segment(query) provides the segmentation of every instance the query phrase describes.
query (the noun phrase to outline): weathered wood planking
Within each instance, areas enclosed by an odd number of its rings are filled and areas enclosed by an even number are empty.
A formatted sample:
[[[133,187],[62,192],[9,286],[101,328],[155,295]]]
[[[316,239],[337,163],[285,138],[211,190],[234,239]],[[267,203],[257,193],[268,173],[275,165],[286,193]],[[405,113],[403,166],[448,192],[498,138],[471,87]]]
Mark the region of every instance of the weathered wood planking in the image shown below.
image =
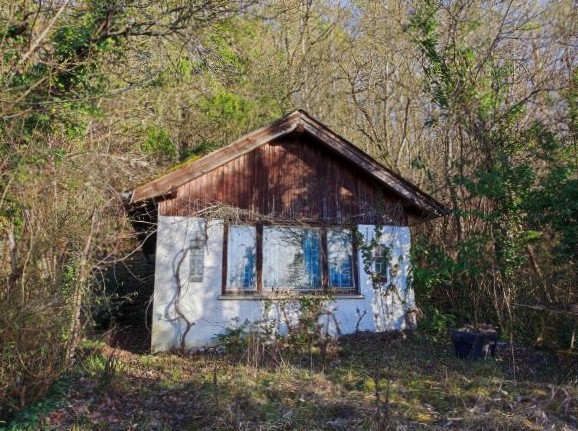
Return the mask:
[[[316,139],[307,134],[289,134],[258,148],[177,187],[175,197],[169,197],[159,202],[159,214],[171,216],[193,216],[204,206],[213,205],[218,202],[258,214],[275,217],[279,220],[298,220],[323,223],[374,223],[378,221],[406,225],[407,218],[401,208],[399,196],[374,181],[348,160],[336,153],[327,151]]]
[[[300,117],[297,111],[277,121],[268,126],[263,127],[239,139],[228,146],[214,152],[146,184],[136,188],[131,198],[133,203],[163,195],[169,192],[172,185],[181,185],[190,179],[199,177],[214,169],[215,165],[221,165],[234,160],[240,156],[257,148],[277,137],[285,134],[295,129],[296,125],[296,120]]]
[[[294,169],[280,173],[292,178],[290,191],[276,190],[273,197],[263,193],[261,188],[254,192],[252,178],[241,175],[238,167],[246,168],[251,167],[250,172],[259,172],[264,157],[268,164],[271,160],[281,160],[285,153],[277,155],[271,143],[279,139],[297,134],[315,139],[318,144],[327,151],[344,159],[381,188],[393,192],[402,200],[409,216],[413,220],[421,221],[449,213],[447,208],[412,184],[376,161],[345,139],[335,133],[302,110],[298,110],[266,126],[248,134],[227,146],[135,189],[131,197],[131,204],[137,204],[146,200],[172,198],[175,189],[217,170],[224,179],[203,179],[200,183],[209,181],[222,195],[217,201],[231,198],[232,194],[227,188],[234,188],[241,194],[240,201],[247,202],[247,193],[252,194],[252,203],[255,211],[273,207],[275,213],[280,213],[275,206],[279,202],[284,213],[301,213],[307,212],[300,206],[316,202],[299,200],[295,195],[304,192],[299,184],[295,178],[301,171]],[[336,201],[348,196],[351,191],[347,189],[340,190],[328,189],[328,194],[319,195],[321,212],[330,218],[329,208],[337,205]],[[321,180],[331,178],[340,183],[343,170],[320,169],[318,161],[305,164],[319,171],[318,176]],[[368,210],[382,204],[369,192],[367,204]],[[230,182],[229,170],[242,180],[242,184]],[[267,180],[274,182],[272,188],[276,188],[280,178],[268,175]],[[287,209],[285,200],[289,200],[293,206]],[[309,154],[301,154],[303,160],[308,160]],[[365,192],[366,187],[358,185],[358,193],[362,188]],[[305,182],[307,176],[298,178]],[[178,205],[174,202],[165,206]],[[338,198],[338,191],[343,197]],[[265,199],[272,203],[265,204]]]

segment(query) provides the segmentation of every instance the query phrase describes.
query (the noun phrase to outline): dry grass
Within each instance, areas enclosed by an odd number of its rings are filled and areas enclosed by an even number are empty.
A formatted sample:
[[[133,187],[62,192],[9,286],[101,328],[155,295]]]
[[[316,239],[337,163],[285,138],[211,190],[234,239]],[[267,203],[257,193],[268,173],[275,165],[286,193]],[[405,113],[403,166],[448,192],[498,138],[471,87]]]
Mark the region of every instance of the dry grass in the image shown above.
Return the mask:
[[[280,359],[257,368],[248,366],[244,361],[230,355],[201,354],[185,356],[171,354],[155,355],[139,355],[102,346],[90,351],[71,382],[70,390],[61,407],[46,415],[38,427],[42,429],[110,430],[303,430],[454,429],[505,430],[551,429],[570,430],[578,429],[578,358],[571,354],[536,352],[530,349],[517,348],[514,364],[510,352],[501,351],[496,359],[474,362],[455,359],[450,344],[430,341],[417,333],[406,339],[397,336],[364,333],[342,338],[322,373],[320,355],[283,350]]]

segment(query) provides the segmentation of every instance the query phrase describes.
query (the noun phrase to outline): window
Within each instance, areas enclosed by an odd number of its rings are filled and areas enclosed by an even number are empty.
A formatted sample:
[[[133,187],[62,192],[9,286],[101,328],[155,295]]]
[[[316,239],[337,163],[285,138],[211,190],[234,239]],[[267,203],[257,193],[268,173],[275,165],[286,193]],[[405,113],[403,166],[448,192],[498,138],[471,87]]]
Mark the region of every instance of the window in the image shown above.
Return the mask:
[[[384,283],[387,282],[387,273],[390,260],[389,249],[386,245],[380,244],[375,247],[373,251],[373,256],[375,272],[375,276],[380,283]]]
[[[227,260],[226,283],[228,289],[250,291],[255,291],[257,286],[256,279],[256,229],[252,226],[229,226],[227,238],[226,258]]]
[[[291,290],[323,293],[329,291],[336,294],[357,294],[357,274],[356,255],[351,230],[345,229],[303,226],[280,226],[259,224],[255,226],[247,225],[230,225],[226,227],[225,239],[223,293],[258,293]]]
[[[321,289],[321,241],[319,229],[292,227],[275,227],[265,226],[263,232],[263,268],[264,278],[263,282],[264,288],[269,290],[290,288],[295,289]]]
[[[350,230],[344,230],[332,229],[327,232],[328,263],[329,273],[329,283],[331,287],[339,289],[346,288],[355,289],[354,276],[354,265],[352,235]]]
[[[191,240],[190,244],[189,257],[189,280],[192,282],[203,282],[204,266],[204,259],[205,255],[204,248],[205,240],[197,236]]]

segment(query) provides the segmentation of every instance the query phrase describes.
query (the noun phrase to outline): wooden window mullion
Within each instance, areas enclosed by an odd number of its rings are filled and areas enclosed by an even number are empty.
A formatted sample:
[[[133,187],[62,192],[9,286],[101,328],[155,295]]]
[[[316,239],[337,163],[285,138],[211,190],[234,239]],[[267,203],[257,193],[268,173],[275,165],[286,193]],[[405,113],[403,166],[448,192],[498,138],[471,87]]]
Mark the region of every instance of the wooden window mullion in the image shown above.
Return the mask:
[[[355,294],[360,294],[359,278],[358,255],[358,249],[356,244],[356,240],[354,230],[351,231],[352,255],[352,261],[353,281]]]
[[[263,265],[263,223],[257,223],[256,228],[256,282],[257,292],[261,293],[263,289],[262,267]]]
[[[321,253],[320,260],[321,258],[322,278],[322,290],[329,290],[329,279],[328,256],[327,233],[326,228],[321,228]]]
[[[228,231],[229,227],[227,223],[224,224],[223,241],[223,246],[222,269],[222,290],[221,294],[224,295],[226,294],[227,273],[228,247]]]

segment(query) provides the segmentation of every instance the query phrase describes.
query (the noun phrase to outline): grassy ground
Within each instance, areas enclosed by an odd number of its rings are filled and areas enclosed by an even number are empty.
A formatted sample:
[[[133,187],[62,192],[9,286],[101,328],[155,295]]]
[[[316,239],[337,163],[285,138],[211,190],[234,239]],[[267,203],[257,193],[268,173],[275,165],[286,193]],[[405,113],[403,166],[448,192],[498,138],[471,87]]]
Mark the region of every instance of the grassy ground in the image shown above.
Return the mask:
[[[268,348],[256,344],[235,355],[208,353],[183,356],[175,354],[140,355],[98,344],[87,345],[77,372],[62,384],[58,401],[26,421],[20,417],[20,424],[33,424],[30,429],[61,430],[295,430],[464,429],[505,430],[578,429],[578,357],[568,354],[540,352],[523,348],[509,349],[499,352],[496,359],[474,362],[455,359],[450,344],[430,340],[418,333],[407,337],[364,333],[342,338],[322,355],[317,349],[296,352],[294,348]],[[26,429],[25,425],[14,425],[11,429]]]

